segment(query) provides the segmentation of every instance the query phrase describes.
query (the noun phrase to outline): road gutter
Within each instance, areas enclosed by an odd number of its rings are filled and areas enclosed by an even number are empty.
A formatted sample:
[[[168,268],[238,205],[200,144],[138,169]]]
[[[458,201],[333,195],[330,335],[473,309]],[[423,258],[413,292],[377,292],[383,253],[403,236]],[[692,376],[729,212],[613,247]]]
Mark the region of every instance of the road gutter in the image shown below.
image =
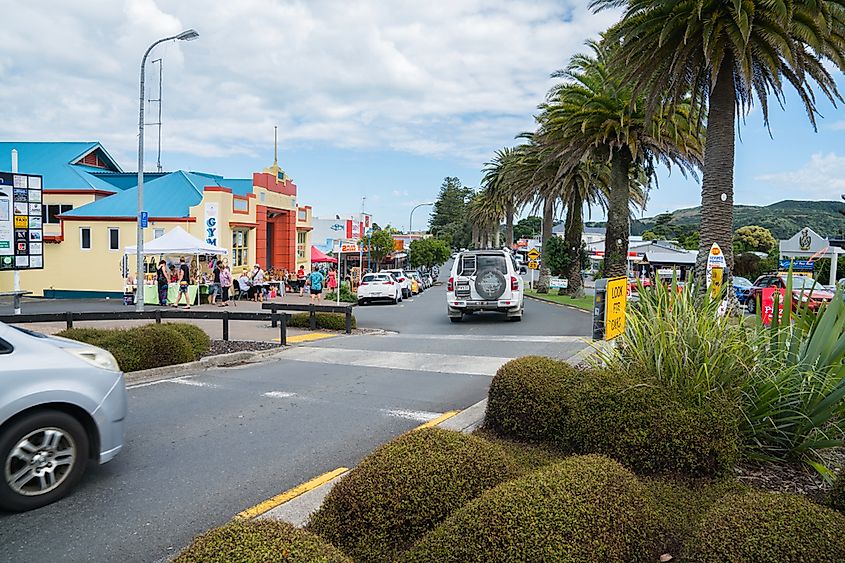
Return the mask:
[[[566,304],[558,302],[553,300],[540,297],[535,295],[531,295],[524,293],[524,297],[530,299],[537,301],[551,304],[566,308],[583,313],[592,314],[592,312],[581,308]]]

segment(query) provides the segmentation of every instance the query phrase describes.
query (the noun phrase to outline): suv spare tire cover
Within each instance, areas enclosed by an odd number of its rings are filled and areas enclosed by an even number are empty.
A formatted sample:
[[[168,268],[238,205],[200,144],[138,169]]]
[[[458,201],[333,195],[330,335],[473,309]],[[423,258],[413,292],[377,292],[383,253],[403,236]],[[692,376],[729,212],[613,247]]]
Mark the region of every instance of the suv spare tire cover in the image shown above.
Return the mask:
[[[502,296],[506,288],[505,276],[499,271],[492,269],[487,270],[483,270],[476,275],[475,286],[477,292],[484,300],[495,300]]]

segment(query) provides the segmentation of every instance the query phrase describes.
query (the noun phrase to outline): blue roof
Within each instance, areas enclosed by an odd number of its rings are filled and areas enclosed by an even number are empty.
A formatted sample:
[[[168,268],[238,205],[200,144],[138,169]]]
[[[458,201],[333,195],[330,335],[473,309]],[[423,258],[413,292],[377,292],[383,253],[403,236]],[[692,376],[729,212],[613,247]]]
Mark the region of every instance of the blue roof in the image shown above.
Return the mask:
[[[233,194],[242,196],[246,196],[253,193],[253,179],[235,179],[227,178],[223,180],[223,185],[232,189]]]
[[[211,175],[199,174],[180,170],[156,178],[144,184],[144,207],[151,217],[189,217],[189,207],[198,205],[202,199],[203,188],[208,185],[219,185]],[[126,190],[74,209],[62,215],[72,217],[135,217],[137,213],[137,185]]]
[[[111,171],[122,172],[118,164],[98,142],[0,142],[0,171],[11,171],[11,149],[17,149],[18,153],[19,171],[22,173],[43,175],[43,188],[55,190],[89,190],[116,191],[116,187],[91,174],[90,172],[103,172],[103,169],[77,164],[73,164],[95,150]]]

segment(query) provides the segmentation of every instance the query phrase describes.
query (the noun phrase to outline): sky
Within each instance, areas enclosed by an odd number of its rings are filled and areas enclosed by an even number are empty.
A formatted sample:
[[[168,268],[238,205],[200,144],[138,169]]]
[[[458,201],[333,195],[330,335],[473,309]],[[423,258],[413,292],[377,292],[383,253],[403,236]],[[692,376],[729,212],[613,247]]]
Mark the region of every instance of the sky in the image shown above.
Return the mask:
[[[411,207],[434,200],[445,176],[458,176],[466,186],[478,187],[484,165],[498,148],[516,144],[515,136],[534,127],[533,115],[554,81],[549,76],[619,17],[614,11],[592,14],[585,0],[355,0],[237,0],[43,0],[36,2],[0,0],[0,13],[7,17],[0,57],[0,141],[100,141],[126,170],[136,170],[140,59],[153,41],[193,27],[201,34],[196,41],[163,43],[149,57],[163,60],[162,163],[165,170],[194,170],[245,178],[273,163],[273,126],[279,126],[279,164],[299,184],[299,204],[312,205],[316,216],[350,215],[364,208],[379,223],[407,229]],[[818,132],[814,132],[795,96],[789,94],[784,111],[772,108],[770,137],[757,108],[746,117],[737,151],[735,202],[743,204],[768,204],[784,199],[838,199],[845,189],[845,112],[822,101]],[[699,181],[663,170],[645,216],[699,204]],[[155,169],[157,130],[147,126],[146,169]],[[146,100],[158,98],[158,63],[148,64]],[[414,213],[414,229],[426,223],[426,207]],[[157,105],[146,103],[148,123],[157,121]]]

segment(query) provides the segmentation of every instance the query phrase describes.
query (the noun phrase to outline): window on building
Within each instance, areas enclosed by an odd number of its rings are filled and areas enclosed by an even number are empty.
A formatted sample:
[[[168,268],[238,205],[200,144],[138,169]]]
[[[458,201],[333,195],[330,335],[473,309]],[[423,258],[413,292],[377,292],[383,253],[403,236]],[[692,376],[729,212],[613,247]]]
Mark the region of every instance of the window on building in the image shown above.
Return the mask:
[[[165,232],[165,229],[161,228],[155,228],[153,232],[153,238],[155,239],[159,238],[163,236]]]
[[[297,232],[297,261],[306,259],[306,242],[307,232]]]
[[[249,203],[248,199],[233,198],[233,210],[240,212],[249,212]]]
[[[233,229],[232,254],[232,267],[236,267],[248,265],[248,241],[249,229]]]
[[[120,250],[120,230],[117,228],[108,228],[109,240],[109,250]]]
[[[60,222],[58,215],[71,211],[74,207],[71,205],[48,204],[50,205],[42,205],[42,220],[43,224],[59,224]]]
[[[88,250],[86,249],[91,249],[91,229],[88,227],[80,227],[80,243],[81,249]]]

